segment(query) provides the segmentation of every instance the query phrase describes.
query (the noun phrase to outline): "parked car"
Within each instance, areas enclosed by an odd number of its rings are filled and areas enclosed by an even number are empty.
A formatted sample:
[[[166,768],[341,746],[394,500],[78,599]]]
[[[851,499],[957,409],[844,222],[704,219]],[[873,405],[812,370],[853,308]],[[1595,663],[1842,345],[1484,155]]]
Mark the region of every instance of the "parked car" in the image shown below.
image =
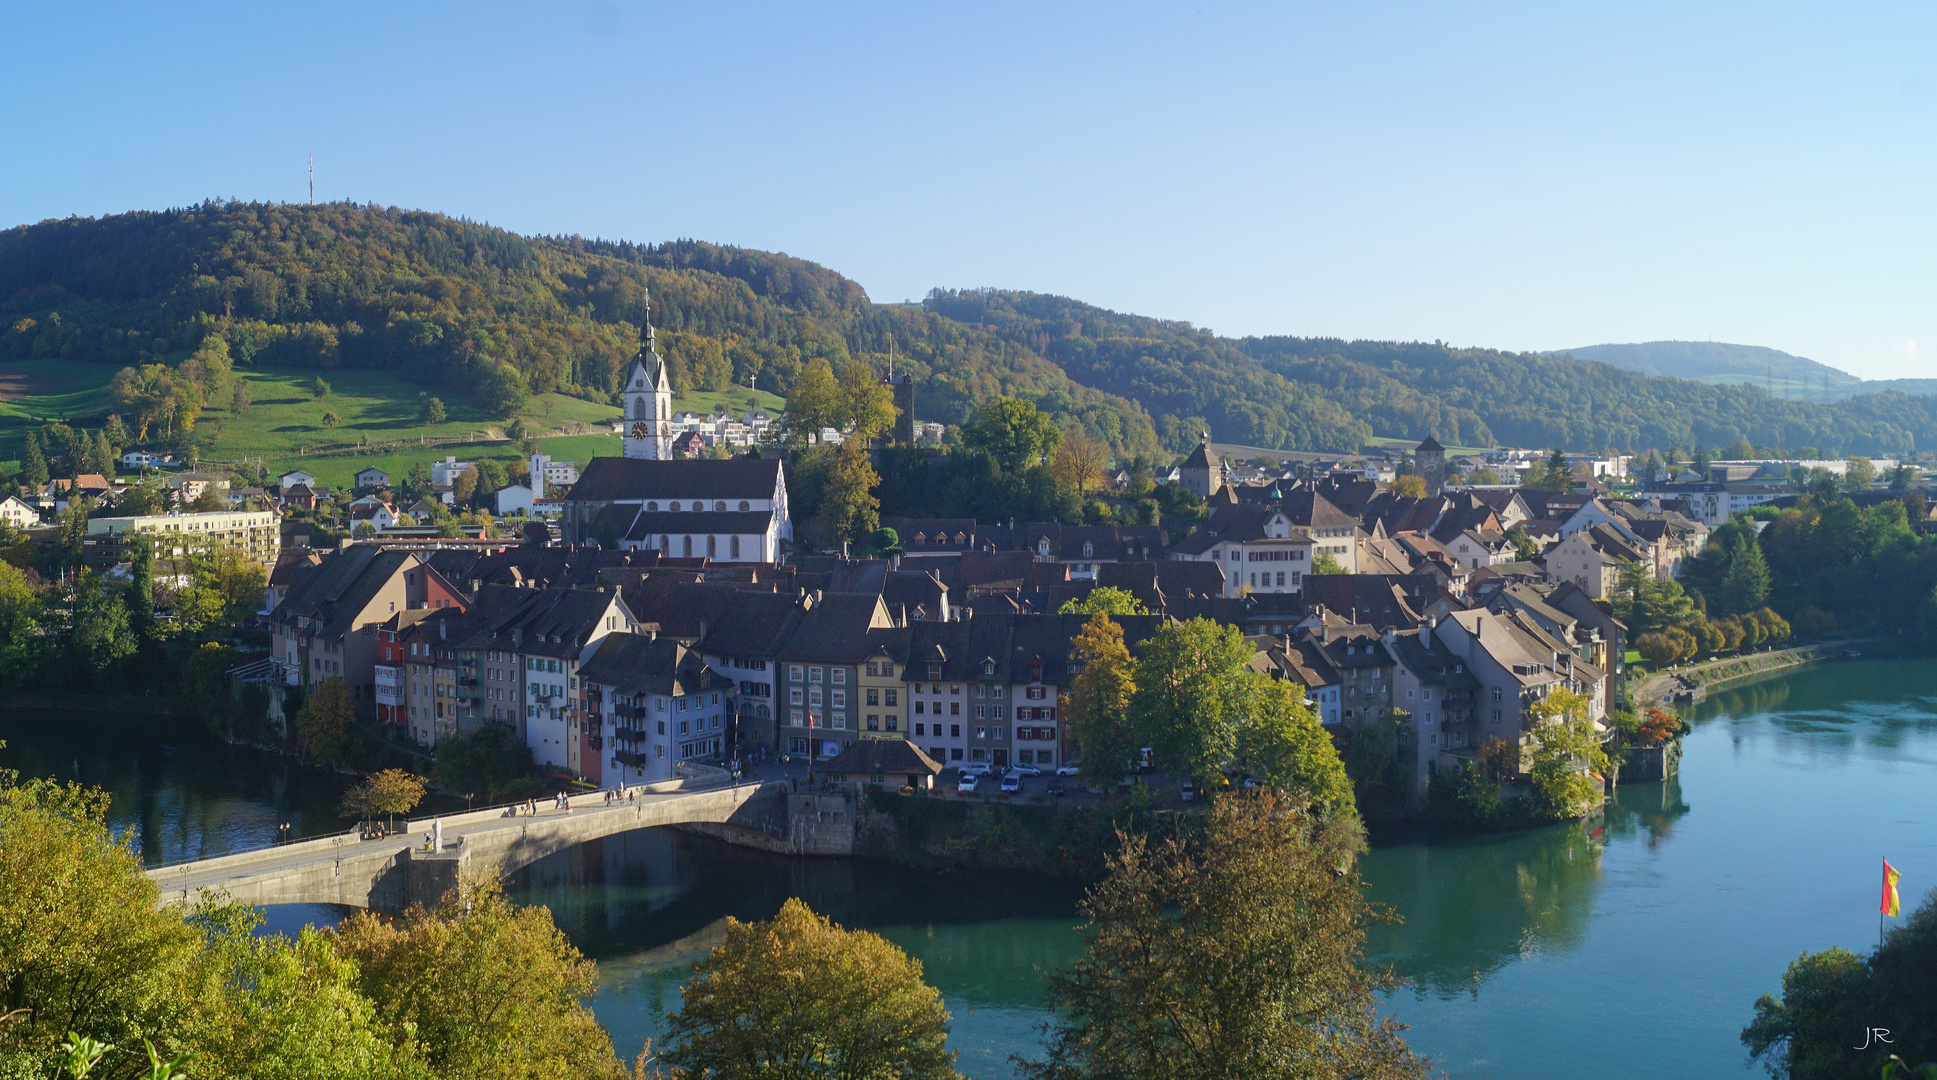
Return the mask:
[[[1079,775],[1080,771],[1079,766],[1067,763],[1055,769],[1055,775],[1065,777],[1073,777]]]
[[[1020,791],[1020,777],[1012,772],[1002,776],[999,789],[1002,794],[1014,794]]]
[[[1024,763],[1015,763],[1010,766],[1009,770],[1012,774],[1032,777],[1041,775],[1040,769],[1032,764]]]
[[[965,762],[955,766],[959,775],[966,777],[971,776],[983,776],[991,774],[993,770],[992,766],[987,762]]]
[[[1065,784],[1063,780],[1060,776],[1055,776],[1050,779],[1046,786],[1047,793],[1051,795],[1061,795],[1065,793]]]
[[[980,778],[978,775],[965,775],[960,780],[958,784],[958,792],[964,794],[970,794],[977,792],[977,785]]]

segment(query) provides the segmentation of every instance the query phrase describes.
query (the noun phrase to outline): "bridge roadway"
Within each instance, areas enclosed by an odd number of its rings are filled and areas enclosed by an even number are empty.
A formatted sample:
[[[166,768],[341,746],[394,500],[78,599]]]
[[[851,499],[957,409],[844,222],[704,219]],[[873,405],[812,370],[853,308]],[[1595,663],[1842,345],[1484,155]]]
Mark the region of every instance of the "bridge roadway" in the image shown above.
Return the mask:
[[[755,830],[773,837],[785,837],[785,783],[716,786],[637,794],[633,799],[605,803],[603,793],[577,795],[570,810],[555,808],[550,798],[540,798],[536,815],[505,816],[503,808],[409,820],[403,831],[379,840],[362,840],[352,832],[146,871],[160,888],[160,903],[194,905],[204,894],[221,893],[250,904],[331,903],[396,912],[416,902],[432,904],[455,883],[460,872],[494,866],[505,875],[548,855],[594,839],[648,827],[705,822]],[[427,852],[423,837],[441,820],[444,851]]]

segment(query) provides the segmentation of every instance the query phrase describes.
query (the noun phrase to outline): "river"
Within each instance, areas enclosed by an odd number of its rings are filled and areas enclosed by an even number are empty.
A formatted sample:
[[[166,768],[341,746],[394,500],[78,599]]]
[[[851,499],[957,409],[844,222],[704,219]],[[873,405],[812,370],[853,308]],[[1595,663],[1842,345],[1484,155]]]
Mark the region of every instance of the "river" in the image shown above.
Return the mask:
[[[1736,1038],[1757,994],[1778,988],[1784,966],[1802,952],[1840,944],[1860,951],[1875,942],[1881,857],[1901,868],[1906,905],[1937,883],[1937,664],[1865,660],[1797,671],[1717,695],[1698,709],[1676,781],[1625,786],[1603,819],[1503,836],[1375,847],[1362,867],[1372,896],[1404,921],[1373,927],[1368,952],[1411,981],[1387,1001],[1417,1049],[1459,1080],[1754,1075]],[[668,831],[643,831],[560,853],[513,876],[512,895],[548,905],[571,938],[601,963],[601,984],[591,1004],[627,1056],[656,1031],[692,964],[719,939],[721,917],[766,918],[792,895],[845,924],[875,929],[918,957],[948,1003],[963,1071],[978,1080],[1009,1076],[1008,1055],[1032,1053],[1044,1018],[1040,971],[1077,953],[1077,887],[1016,874],[933,874],[850,860],[788,860]],[[215,852],[268,838],[278,821],[297,822],[299,835],[337,826],[330,809],[341,782],[244,751],[176,740],[173,754],[138,729],[115,738],[0,717],[1,761],[34,774],[81,778],[113,790],[116,827],[139,827],[154,859]],[[331,908],[270,908],[276,928],[334,917]]]

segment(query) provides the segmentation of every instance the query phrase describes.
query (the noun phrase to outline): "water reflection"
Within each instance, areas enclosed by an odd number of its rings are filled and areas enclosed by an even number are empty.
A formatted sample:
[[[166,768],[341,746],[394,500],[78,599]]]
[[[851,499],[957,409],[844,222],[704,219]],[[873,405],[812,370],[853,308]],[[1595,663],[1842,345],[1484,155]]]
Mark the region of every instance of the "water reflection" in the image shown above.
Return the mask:
[[[117,834],[135,833],[144,862],[150,865],[261,847],[274,841],[278,824],[288,822],[297,838],[340,830],[349,824],[334,811],[342,792],[352,778],[298,765],[286,757],[222,743],[198,725],[173,718],[10,710],[0,713],[0,767],[18,770],[22,775],[87,783],[110,792],[109,823]]]

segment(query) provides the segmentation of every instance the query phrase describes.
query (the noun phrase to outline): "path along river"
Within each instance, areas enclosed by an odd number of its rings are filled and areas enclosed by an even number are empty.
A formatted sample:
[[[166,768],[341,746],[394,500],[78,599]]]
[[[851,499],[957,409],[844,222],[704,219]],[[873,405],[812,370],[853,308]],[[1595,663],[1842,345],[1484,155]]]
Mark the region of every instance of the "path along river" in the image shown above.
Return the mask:
[[[1388,1001],[1415,1046],[1455,1078],[1753,1076],[1736,1038],[1758,993],[1777,988],[1784,965],[1804,950],[1874,944],[1881,857],[1901,868],[1906,905],[1937,884],[1937,662],[1867,660],[1806,669],[1713,696],[1697,713],[1677,781],[1625,786],[1604,819],[1505,836],[1375,847],[1363,864],[1372,895],[1405,921],[1373,929],[1369,952],[1413,981]],[[1008,1077],[1008,1055],[1033,1052],[1044,1013],[1039,972],[1081,948],[1073,913],[1080,889],[1021,875],[923,873],[856,861],[782,859],[667,831],[646,831],[587,845],[527,867],[511,883],[519,898],[549,905],[571,937],[602,964],[602,984],[591,1004],[625,1054],[654,1033],[694,961],[717,941],[723,914],[762,919],[795,895],[841,922],[876,929],[921,959],[954,1014],[953,1042],[970,1077]],[[116,824],[138,827],[166,860],[266,840],[278,822],[295,820],[300,834],[328,829],[337,782],[242,752],[186,744],[170,753],[136,734],[110,739],[60,723],[0,718],[0,761],[36,774],[78,777],[114,790]],[[276,927],[335,917],[327,908],[271,909]]]

